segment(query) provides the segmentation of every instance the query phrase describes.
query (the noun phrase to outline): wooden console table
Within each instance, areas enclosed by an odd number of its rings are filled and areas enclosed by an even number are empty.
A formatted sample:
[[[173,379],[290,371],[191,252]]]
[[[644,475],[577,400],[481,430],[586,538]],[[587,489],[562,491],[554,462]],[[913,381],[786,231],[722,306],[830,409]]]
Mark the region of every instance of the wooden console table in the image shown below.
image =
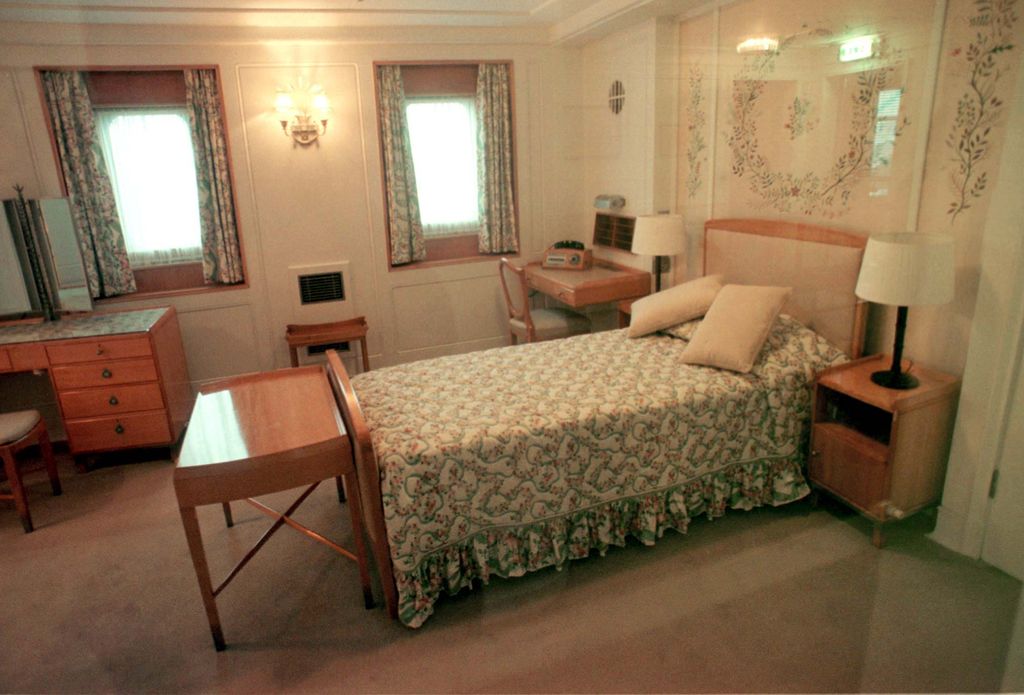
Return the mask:
[[[358,563],[366,607],[373,607],[368,561],[363,538],[361,508],[351,446],[323,366],[313,366],[227,378],[204,386],[195,406],[174,473],[174,485],[184,529],[216,650],[224,650],[225,644],[215,599],[279,527],[287,524]],[[217,587],[212,585],[196,511],[197,505],[224,504],[226,521],[231,525],[229,501],[244,499],[276,521]],[[341,477],[350,492],[348,496],[355,554],[296,522],[291,515],[321,481]],[[277,512],[250,498],[302,486],[309,486],[283,514]]]
[[[168,446],[177,441],[188,418],[193,399],[176,313],[173,307],[85,314],[50,322],[23,322],[0,327],[0,373],[47,370],[56,395],[71,454],[76,455],[151,446]]]

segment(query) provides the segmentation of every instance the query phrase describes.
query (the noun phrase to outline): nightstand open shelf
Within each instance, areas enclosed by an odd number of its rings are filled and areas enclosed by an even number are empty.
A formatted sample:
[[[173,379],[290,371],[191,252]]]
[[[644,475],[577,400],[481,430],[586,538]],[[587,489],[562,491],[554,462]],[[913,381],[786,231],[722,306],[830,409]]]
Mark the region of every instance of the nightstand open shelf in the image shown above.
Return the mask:
[[[812,435],[809,475],[812,484],[847,503],[875,523],[873,541],[879,548],[884,542],[881,525],[890,520],[899,519],[938,502],[942,489],[959,384],[955,377],[915,366],[912,371],[921,381],[919,388],[903,391],[888,389],[870,382],[870,373],[889,367],[889,357],[871,356],[829,369],[819,376],[815,386]]]

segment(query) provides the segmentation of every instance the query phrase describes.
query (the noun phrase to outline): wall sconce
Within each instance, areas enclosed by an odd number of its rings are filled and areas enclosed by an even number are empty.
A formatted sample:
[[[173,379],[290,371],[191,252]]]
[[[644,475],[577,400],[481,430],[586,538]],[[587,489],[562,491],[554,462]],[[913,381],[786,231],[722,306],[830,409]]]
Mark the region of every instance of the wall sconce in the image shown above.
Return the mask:
[[[289,86],[285,89],[278,89],[274,104],[283,132],[291,136],[297,144],[308,147],[326,132],[330,108],[329,100],[320,85],[316,84],[307,86],[302,79],[298,87]]]

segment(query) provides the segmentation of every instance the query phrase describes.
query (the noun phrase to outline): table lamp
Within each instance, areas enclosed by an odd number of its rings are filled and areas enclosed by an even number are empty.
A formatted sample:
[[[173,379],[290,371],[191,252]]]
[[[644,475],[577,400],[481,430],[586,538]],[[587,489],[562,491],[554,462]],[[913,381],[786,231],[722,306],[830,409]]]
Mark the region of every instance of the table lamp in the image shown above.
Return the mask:
[[[901,371],[902,352],[907,320],[908,306],[945,304],[952,300],[954,295],[953,240],[951,236],[921,233],[895,233],[871,236],[867,242],[855,291],[859,298],[876,303],[897,306],[897,320],[891,369],[874,372],[871,377],[873,382],[889,389],[912,389],[918,385],[918,379]]]
[[[660,215],[641,215],[636,218],[631,248],[632,253],[654,256],[655,292],[660,291],[662,263],[662,257],[682,254],[686,249],[686,241],[682,216],[664,214]]]

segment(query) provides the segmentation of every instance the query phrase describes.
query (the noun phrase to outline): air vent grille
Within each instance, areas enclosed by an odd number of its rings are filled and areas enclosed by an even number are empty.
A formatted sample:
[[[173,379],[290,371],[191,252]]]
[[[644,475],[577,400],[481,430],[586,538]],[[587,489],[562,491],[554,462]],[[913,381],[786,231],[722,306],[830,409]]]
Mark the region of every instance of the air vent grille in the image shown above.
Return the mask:
[[[614,248],[626,251],[631,251],[635,221],[634,217],[621,216],[598,213],[595,219],[594,235],[593,242],[595,246],[602,246]]]
[[[316,274],[302,275],[298,276],[301,302],[303,305],[324,302],[345,300],[344,293],[343,278],[341,272],[329,272]]]

